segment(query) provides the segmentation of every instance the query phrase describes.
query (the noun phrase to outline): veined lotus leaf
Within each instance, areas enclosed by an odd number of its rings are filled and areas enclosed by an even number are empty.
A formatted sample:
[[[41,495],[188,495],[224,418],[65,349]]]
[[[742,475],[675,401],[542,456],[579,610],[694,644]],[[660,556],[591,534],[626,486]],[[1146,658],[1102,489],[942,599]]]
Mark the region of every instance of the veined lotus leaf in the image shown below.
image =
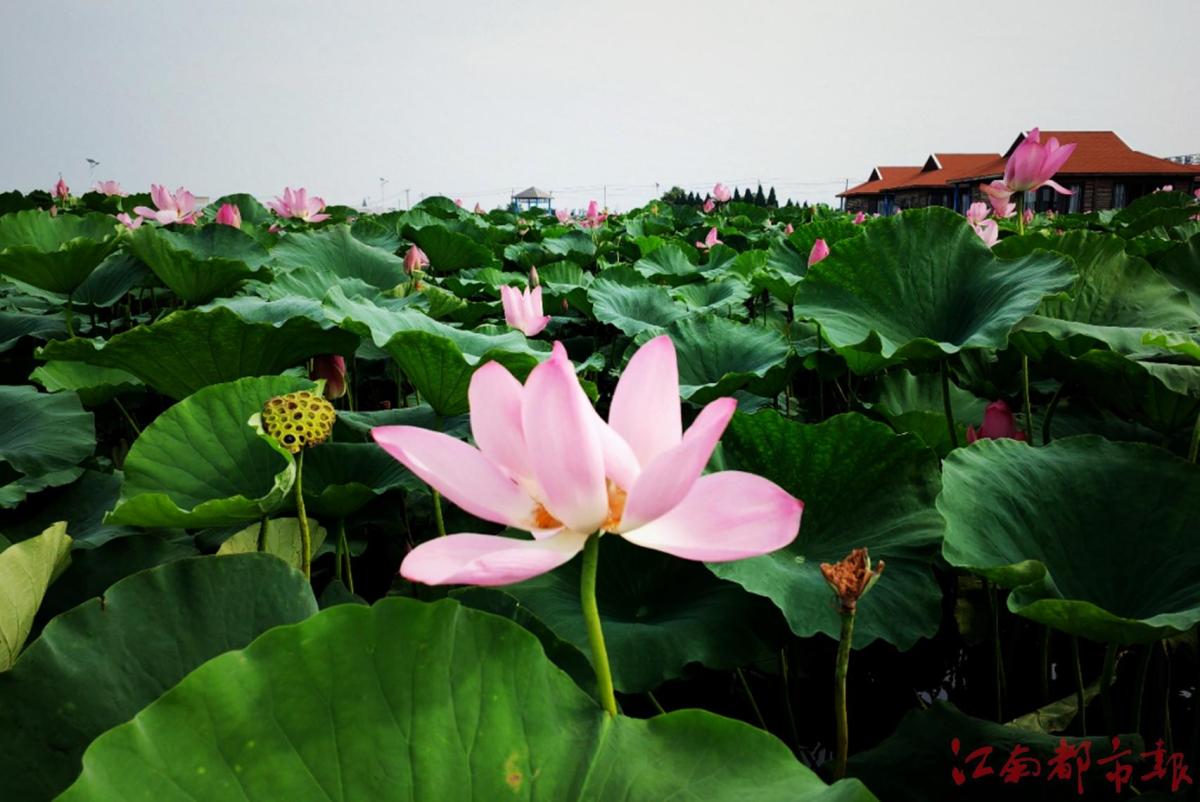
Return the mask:
[[[202,226],[184,226],[171,229],[146,224],[132,233],[129,246],[133,253],[153,271],[165,285],[186,302],[202,303],[231,291],[242,281],[258,273],[268,259],[268,252],[250,236],[230,226],[215,223]]]
[[[67,295],[74,292],[87,278],[119,245],[118,224],[112,217],[101,214],[51,216],[48,212],[31,209],[0,216],[0,273],[43,290]]]

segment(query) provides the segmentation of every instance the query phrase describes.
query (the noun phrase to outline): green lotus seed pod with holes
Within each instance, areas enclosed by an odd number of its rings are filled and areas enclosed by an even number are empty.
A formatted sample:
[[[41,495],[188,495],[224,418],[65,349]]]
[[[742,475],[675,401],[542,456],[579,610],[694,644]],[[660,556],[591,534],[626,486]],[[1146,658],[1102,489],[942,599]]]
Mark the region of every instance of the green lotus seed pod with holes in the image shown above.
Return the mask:
[[[272,398],[264,405],[261,415],[263,430],[295,455],[303,448],[309,448],[325,442],[331,434],[335,418],[335,410],[327,400],[308,391],[299,391]]]

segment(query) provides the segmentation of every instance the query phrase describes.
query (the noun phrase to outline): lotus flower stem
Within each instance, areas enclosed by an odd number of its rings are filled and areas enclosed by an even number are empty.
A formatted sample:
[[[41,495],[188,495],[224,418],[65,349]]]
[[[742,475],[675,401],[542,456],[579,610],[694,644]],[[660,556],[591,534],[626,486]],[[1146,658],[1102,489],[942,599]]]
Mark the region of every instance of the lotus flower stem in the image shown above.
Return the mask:
[[[1042,441],[1043,445],[1049,444],[1052,440],[1051,433],[1051,423],[1066,384],[1064,383],[1057,388],[1048,405],[1046,411],[1042,426]]]
[[[1100,681],[1101,685],[1100,690],[1106,735],[1116,733],[1113,709],[1111,689],[1115,667],[1117,648],[1116,643],[1109,643],[1106,648],[1102,672]]]
[[[1043,705],[1048,704],[1052,701],[1050,697],[1050,663],[1052,639],[1052,629],[1044,624],[1040,653],[1040,689],[1041,701]]]
[[[609,715],[615,717],[618,713],[615,697],[612,677],[602,629],[596,596],[596,582],[598,563],[598,554],[600,535],[597,533],[588,538],[583,551],[581,581],[581,606],[587,629],[593,664],[601,704]]]
[[[1132,732],[1140,732],[1146,683],[1150,663],[1153,652],[1154,644],[1146,644],[1143,649],[1135,680],[1136,696],[1135,700]]]
[[[117,397],[112,398],[118,408],[132,428],[136,436],[141,436],[141,430],[136,421]]]
[[[337,523],[338,527],[338,539],[336,547],[335,562],[335,579],[343,582],[344,570],[344,554],[345,544],[344,519],[339,518]]]
[[[942,359],[940,362],[940,374],[943,400],[944,412],[947,422],[950,438],[951,448],[958,448],[957,432],[950,398],[949,379],[946,360]]]
[[[1198,455],[1200,455],[1200,415],[1198,415],[1193,429],[1188,456],[1189,461],[1193,464],[1197,462]]]
[[[74,318],[73,309],[73,293],[69,293],[67,297],[65,308],[65,323],[68,336],[73,338],[75,334],[73,322]]]
[[[743,689],[749,701],[761,729],[769,732],[767,725],[750,687],[741,668],[737,667],[736,673]]]
[[[850,658],[856,611],[843,609],[841,613],[841,632],[835,674],[836,757],[833,777],[835,781],[845,778],[848,755],[848,723],[846,689],[846,683]]]
[[[790,685],[790,675],[786,655],[786,647],[780,649],[780,674],[783,685],[785,709],[794,746],[797,751],[799,750],[800,740],[791,698]]]
[[[1076,684],[1076,697],[1078,714],[1079,730],[1081,736],[1087,734],[1085,689],[1081,666],[1079,640],[1077,636],[1072,635],[1071,640],[1073,665]]]
[[[435,489],[431,487],[435,522],[437,533],[439,537],[446,537],[446,532],[441,502],[441,497],[439,492]]]
[[[1030,389],[1030,382],[1029,359],[1027,355],[1022,355],[1023,404],[1024,420],[1024,426],[1026,437],[1026,441],[1033,446],[1033,432],[1032,413]]]
[[[1024,191],[1019,191],[1014,193],[1016,204],[1016,223],[1019,235],[1023,236],[1025,233],[1024,210],[1025,212],[1025,195]]]
[[[266,545],[266,537],[269,517],[268,515],[264,515],[261,520],[257,538],[256,550],[259,552],[265,551]]]
[[[997,723],[1003,723],[1003,702],[1005,681],[999,621],[999,597],[994,585],[984,580],[984,590],[987,595],[988,601],[994,663],[996,719]]]
[[[304,456],[303,448],[299,453],[296,462],[295,500],[301,537],[301,569],[307,581],[311,579],[311,539],[308,521],[306,514],[302,489],[302,475]]]
[[[1165,673],[1165,680],[1163,684],[1163,736],[1168,750],[1173,751],[1174,745],[1171,721],[1171,712],[1170,705],[1172,693],[1171,688],[1172,684],[1171,655],[1168,645],[1165,641],[1158,641],[1163,653]]]
[[[666,715],[666,710],[654,695],[652,691],[647,691],[647,697],[659,714]]]

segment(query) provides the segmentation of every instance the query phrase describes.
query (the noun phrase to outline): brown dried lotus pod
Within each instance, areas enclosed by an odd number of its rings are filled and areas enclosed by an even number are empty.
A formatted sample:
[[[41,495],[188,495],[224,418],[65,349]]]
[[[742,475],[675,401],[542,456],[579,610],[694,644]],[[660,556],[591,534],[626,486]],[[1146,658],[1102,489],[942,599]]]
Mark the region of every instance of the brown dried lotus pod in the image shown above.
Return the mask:
[[[886,564],[881,560],[872,571],[868,548],[856,548],[842,560],[836,564],[822,563],[820,569],[825,579],[836,594],[843,613],[855,612],[857,603],[870,589],[878,579]]]
[[[336,415],[334,408],[326,399],[308,391],[299,391],[272,398],[265,403],[261,415],[262,429],[293,454],[299,453],[301,449],[316,446],[326,441],[331,434]]]

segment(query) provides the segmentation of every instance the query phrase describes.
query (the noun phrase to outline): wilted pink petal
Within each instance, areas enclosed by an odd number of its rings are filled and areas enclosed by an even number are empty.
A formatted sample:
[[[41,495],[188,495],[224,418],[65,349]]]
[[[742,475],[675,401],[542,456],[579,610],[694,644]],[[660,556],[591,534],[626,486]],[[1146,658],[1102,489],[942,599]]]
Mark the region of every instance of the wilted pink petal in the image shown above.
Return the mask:
[[[340,355],[320,355],[313,358],[313,368],[310,374],[310,380],[325,380],[324,396],[331,401],[343,397],[346,392],[346,370],[345,359]],[[219,213],[216,222],[221,222]]]
[[[700,477],[680,504],[660,518],[621,535],[633,543],[686,559],[713,562],[731,561],[770,553],[790,544],[797,534],[804,504],[762,476],[736,471],[724,471]]]
[[[501,586],[516,583],[548,572],[567,562],[583,549],[588,536],[567,530],[563,530],[554,536],[539,540],[521,540],[506,537],[466,533],[449,535],[422,543],[407,555],[401,564],[400,573],[407,580],[432,585],[467,584],[482,586]]]
[[[240,229],[242,222],[240,208],[233,204],[225,203],[219,209],[215,218],[215,223],[226,225]]]
[[[810,267],[825,259],[830,253],[830,249],[823,238],[819,238],[815,241],[808,257],[807,265]]]

